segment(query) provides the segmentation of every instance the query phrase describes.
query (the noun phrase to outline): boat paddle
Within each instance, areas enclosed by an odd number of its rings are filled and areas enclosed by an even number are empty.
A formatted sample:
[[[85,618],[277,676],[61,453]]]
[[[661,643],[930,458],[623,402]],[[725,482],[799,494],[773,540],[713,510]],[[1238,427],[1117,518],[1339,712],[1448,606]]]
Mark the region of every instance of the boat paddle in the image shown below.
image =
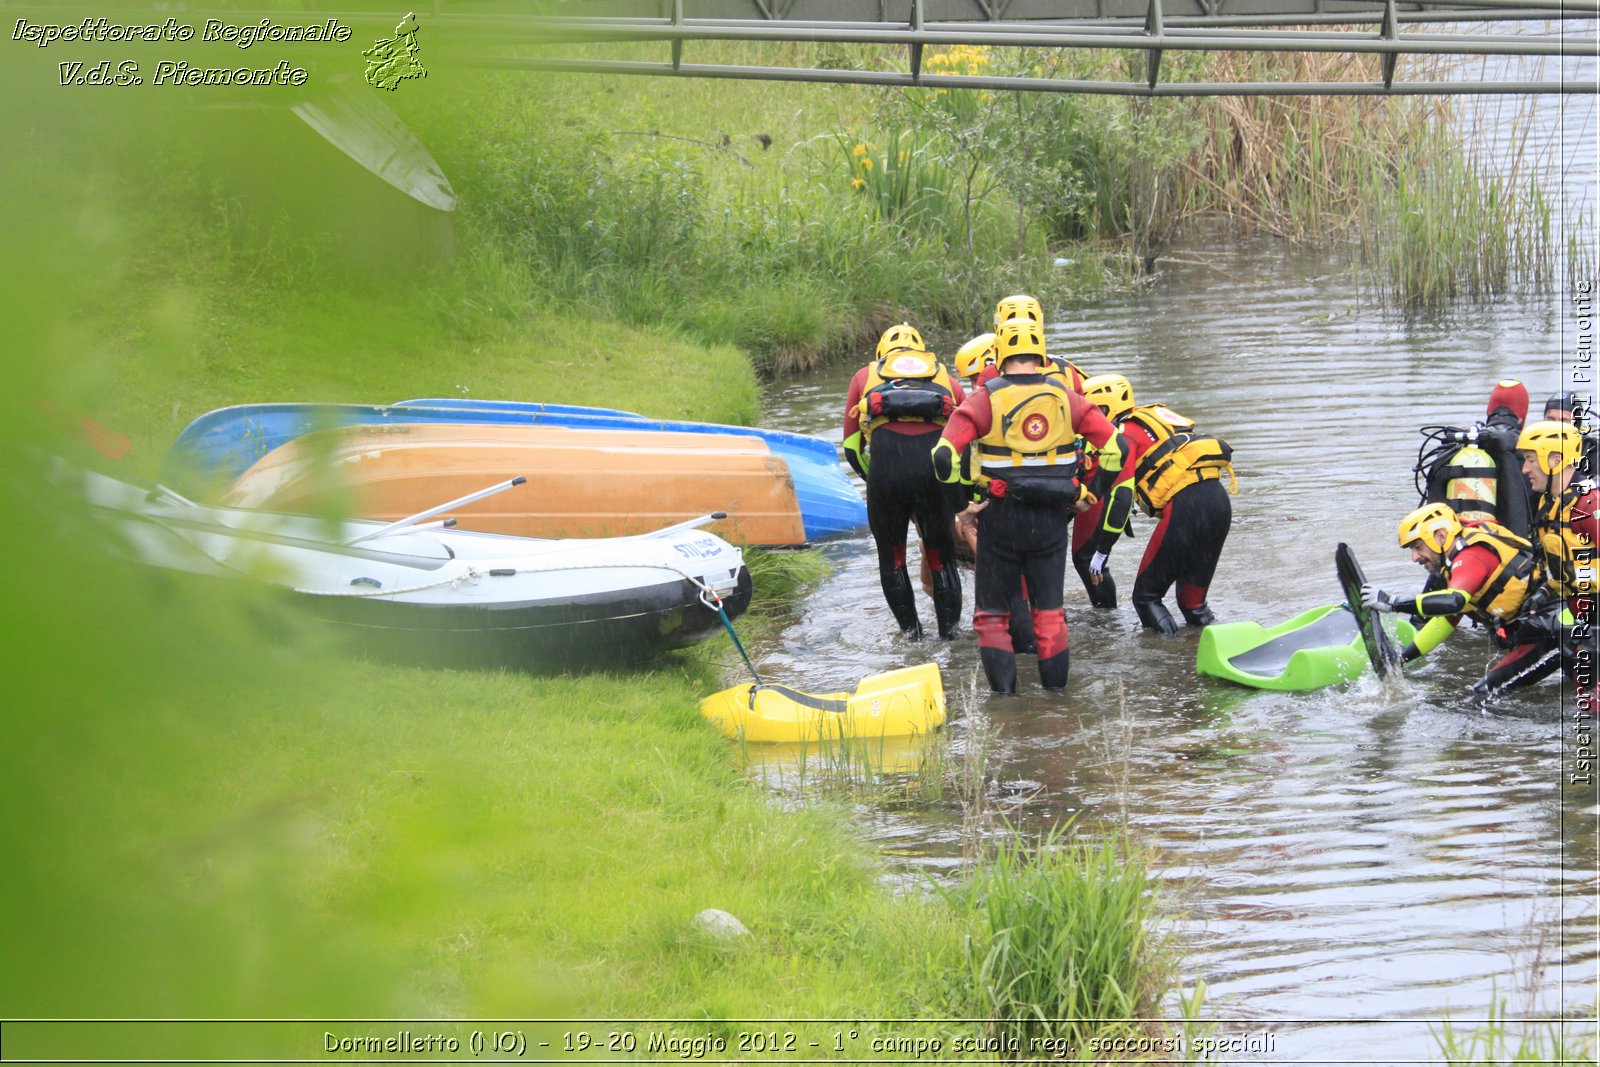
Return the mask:
[[[519,475],[515,477],[388,524],[345,540],[342,544],[348,547],[410,527],[453,509],[467,505],[525,483],[527,478]]]
[[[1366,581],[1364,573],[1347,544],[1340,542],[1335,551],[1335,566],[1348,608],[1355,617],[1372,667],[1378,677],[1383,678],[1400,665],[1401,657],[1382,625],[1377,614],[1369,610],[1362,604],[1361,590]]]

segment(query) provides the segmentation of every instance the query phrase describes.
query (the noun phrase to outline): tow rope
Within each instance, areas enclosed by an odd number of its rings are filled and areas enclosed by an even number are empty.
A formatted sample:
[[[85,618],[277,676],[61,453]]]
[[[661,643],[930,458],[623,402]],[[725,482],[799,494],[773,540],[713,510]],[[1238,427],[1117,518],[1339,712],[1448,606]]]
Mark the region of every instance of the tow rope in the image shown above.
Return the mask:
[[[722,599],[708,586],[703,586],[700,600],[705,604],[715,610],[747,667],[754,678],[757,686],[764,685],[732,625],[722,605]]]

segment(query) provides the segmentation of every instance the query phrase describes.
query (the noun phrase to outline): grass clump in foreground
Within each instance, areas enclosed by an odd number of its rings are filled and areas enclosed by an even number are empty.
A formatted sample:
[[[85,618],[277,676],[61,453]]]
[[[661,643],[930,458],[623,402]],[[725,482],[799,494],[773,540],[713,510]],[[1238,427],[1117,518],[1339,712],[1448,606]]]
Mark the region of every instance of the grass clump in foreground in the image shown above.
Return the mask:
[[[1582,1021],[1575,1016],[1570,1022],[1524,1023],[1509,1018],[1506,1001],[1497,995],[1491,1003],[1487,1021],[1470,1029],[1461,1029],[1446,1019],[1433,1035],[1445,1062],[1453,1067],[1486,1067],[1510,1064],[1558,1064],[1564,1067],[1593,1067],[1600,1053],[1594,1014]]]
[[[959,908],[972,914],[973,930],[966,943],[967,985],[976,998],[972,1006],[995,1045],[1022,1057],[1092,1057],[1128,1045],[1180,1051],[1182,1034],[1163,1034],[1156,1023],[1175,975],[1175,946],[1160,933],[1161,911],[1144,855],[1127,841],[1095,840],[1057,826],[1031,850],[1015,836],[1003,839],[989,862],[954,896]],[[1203,997],[1203,987],[1181,1005],[1186,1018],[1193,1020]]]

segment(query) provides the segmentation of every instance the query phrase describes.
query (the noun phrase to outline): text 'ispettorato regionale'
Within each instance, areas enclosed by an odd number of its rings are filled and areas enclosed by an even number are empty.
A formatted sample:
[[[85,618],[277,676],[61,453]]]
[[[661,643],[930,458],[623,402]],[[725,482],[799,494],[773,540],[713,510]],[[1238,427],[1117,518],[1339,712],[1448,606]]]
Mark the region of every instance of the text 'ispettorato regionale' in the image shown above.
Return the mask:
[[[14,25],[10,39],[44,48],[57,44],[138,44],[189,43],[230,44],[245,50],[262,43],[350,42],[354,30],[336,17],[309,23],[286,23],[264,18],[254,22],[236,23],[210,17],[197,26],[170,16],[156,23],[123,23],[96,16],[65,23],[36,22],[20,17]],[[308,77],[306,70],[280,60],[275,67],[199,67],[180,59],[156,60],[151,82],[157,85],[302,85]],[[132,59],[61,63],[61,85],[138,85],[146,81],[139,73],[139,62]]]

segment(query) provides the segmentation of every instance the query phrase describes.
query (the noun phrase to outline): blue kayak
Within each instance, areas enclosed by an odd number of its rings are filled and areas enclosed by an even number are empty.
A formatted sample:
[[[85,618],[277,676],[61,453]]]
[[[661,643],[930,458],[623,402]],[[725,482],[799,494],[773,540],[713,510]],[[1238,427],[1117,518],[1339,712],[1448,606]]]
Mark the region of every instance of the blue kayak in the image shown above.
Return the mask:
[[[183,430],[164,457],[159,475],[161,483],[185,495],[201,499],[214,498],[259,459],[280,446],[312,431],[352,426],[415,423],[535,424],[590,429],[719,433],[764,439],[772,453],[787,462],[794,483],[806,539],[817,540],[854,532],[866,524],[865,505],[839,466],[835,445],[822,439],[789,432],[653,419],[616,409],[516,402],[460,401],[455,399],[380,405],[286,403],[242,405],[219,409],[199,417]]]

